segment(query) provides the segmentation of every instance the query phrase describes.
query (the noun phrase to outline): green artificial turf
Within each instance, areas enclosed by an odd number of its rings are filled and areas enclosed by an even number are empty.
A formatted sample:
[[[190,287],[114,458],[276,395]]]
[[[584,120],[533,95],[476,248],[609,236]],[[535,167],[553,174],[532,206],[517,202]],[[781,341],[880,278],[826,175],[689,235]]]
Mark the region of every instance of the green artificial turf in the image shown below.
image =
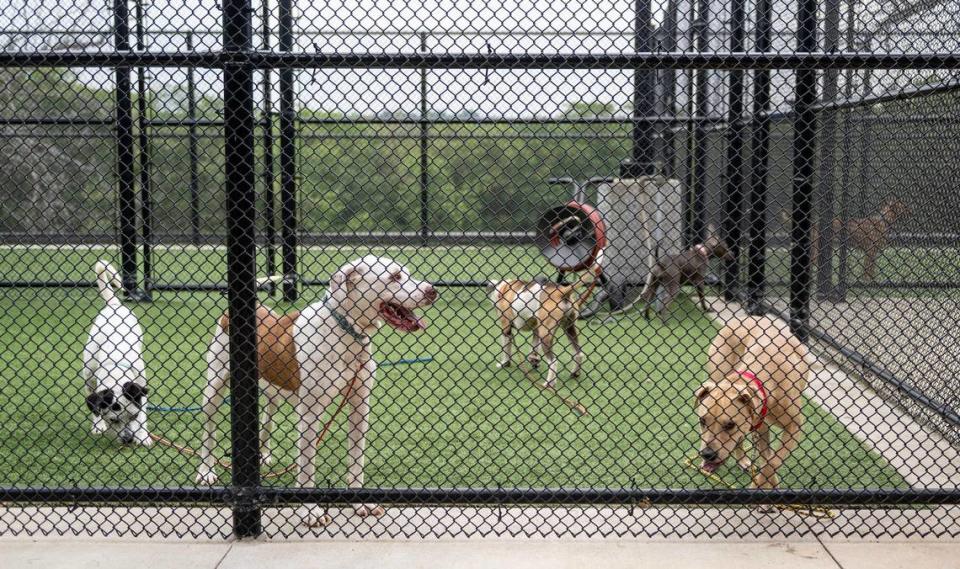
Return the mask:
[[[524,378],[519,369],[497,370],[494,366],[500,349],[496,322],[484,289],[446,288],[435,306],[422,312],[431,324],[424,333],[404,335],[386,328],[373,340],[378,361],[431,356],[432,362],[380,368],[373,394],[366,472],[367,486],[436,487],[712,487],[712,483],[682,464],[698,443],[692,403],[693,388],[702,380],[706,347],[716,330],[711,320],[684,298],[673,307],[670,319],[647,322],[635,312],[605,324],[599,318],[581,325],[587,358],[583,375],[574,381],[561,373],[559,392],[586,405],[589,415],[581,417]],[[0,299],[0,342],[5,348],[0,374],[0,486],[192,486],[197,461],[166,448],[121,449],[114,440],[91,436],[80,374],[82,346],[101,301],[93,289],[6,289]],[[144,328],[151,404],[186,407],[199,404],[204,380],[203,356],[217,316],[227,304],[220,293],[155,293],[154,303],[132,305]],[[784,486],[799,488],[898,488],[906,485],[896,472],[816,405],[807,402],[805,438],[780,475]],[[433,279],[490,279],[550,272],[530,247],[401,248],[376,251],[408,264],[418,276]],[[0,249],[0,268],[8,278],[89,279],[93,262],[101,257],[116,261],[115,250]],[[223,250],[173,248],[155,252],[156,279],[165,282],[223,282]],[[346,467],[344,422],[341,415],[319,454],[319,483],[342,486]],[[150,417],[150,430],[192,447],[199,446],[200,415],[153,412]],[[365,248],[313,249],[302,251],[303,274],[309,278],[326,278],[342,261],[365,254]],[[293,408],[284,404],[275,432],[275,455],[281,468],[294,460]],[[224,408],[218,453],[229,457],[228,415]],[[746,485],[746,477],[725,466],[719,473],[736,484]],[[308,287],[297,307],[318,300],[324,291]],[[558,346],[564,366],[570,361],[566,339]],[[294,476],[286,475],[266,483],[290,486]],[[530,349],[526,334],[517,341],[523,355]],[[262,299],[282,310],[293,308],[263,295]]]

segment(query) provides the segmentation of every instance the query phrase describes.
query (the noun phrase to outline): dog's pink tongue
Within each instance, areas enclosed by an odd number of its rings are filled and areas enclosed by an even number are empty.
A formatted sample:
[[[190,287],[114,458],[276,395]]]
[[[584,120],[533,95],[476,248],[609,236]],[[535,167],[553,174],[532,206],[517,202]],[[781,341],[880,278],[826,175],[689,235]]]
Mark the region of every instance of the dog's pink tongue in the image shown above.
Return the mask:
[[[413,331],[419,331],[427,329],[427,320],[421,317],[414,314],[413,318],[414,324]]]
[[[713,474],[717,469],[719,465],[718,463],[710,463],[703,461],[700,467],[701,470],[709,474]]]
[[[426,329],[427,325],[427,321],[411,310],[403,307],[396,308],[396,313],[401,324],[402,329],[409,332],[414,332]]]

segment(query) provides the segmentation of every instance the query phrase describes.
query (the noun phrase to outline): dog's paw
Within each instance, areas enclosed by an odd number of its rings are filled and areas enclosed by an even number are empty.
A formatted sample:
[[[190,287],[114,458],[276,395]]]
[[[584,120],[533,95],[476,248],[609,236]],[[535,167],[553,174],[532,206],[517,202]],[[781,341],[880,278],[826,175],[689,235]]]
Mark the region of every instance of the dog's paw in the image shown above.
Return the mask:
[[[332,517],[326,513],[323,509],[315,506],[301,508],[300,513],[300,517],[304,524],[305,525],[312,528],[322,528],[332,524]]]
[[[576,368],[570,371],[570,378],[573,379],[579,378],[581,374],[581,370],[578,368]]]
[[[556,380],[552,380],[550,381],[546,381],[541,384],[541,387],[545,389],[555,389],[556,385]]]
[[[754,474],[751,487],[755,489],[762,489],[773,490],[778,488],[779,484],[779,479],[775,470],[765,466]]]
[[[261,464],[265,466],[271,466],[276,462],[271,452],[267,451],[261,453]]]
[[[196,476],[195,480],[198,485],[203,485],[210,486],[216,484],[218,480],[218,476],[213,469],[207,469],[202,467],[198,472]]]
[[[361,518],[370,517],[378,518],[384,515],[385,511],[383,507],[375,504],[357,504],[353,506],[354,514]]]
[[[105,433],[108,427],[106,422],[101,418],[95,418],[92,424],[91,433],[95,435],[99,435]]]
[[[749,473],[751,472],[752,462],[749,457],[745,456],[738,460],[737,464],[744,472]]]
[[[498,369],[502,369],[511,367],[512,363],[511,361],[506,361],[504,362],[500,362],[496,364],[496,368]]]

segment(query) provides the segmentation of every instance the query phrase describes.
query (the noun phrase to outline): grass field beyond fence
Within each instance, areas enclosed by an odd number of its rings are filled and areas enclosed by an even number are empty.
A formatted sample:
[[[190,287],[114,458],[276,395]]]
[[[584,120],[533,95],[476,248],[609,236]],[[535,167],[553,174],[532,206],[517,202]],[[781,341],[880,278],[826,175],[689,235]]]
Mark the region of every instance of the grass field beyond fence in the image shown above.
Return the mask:
[[[499,350],[497,327],[484,289],[444,289],[438,304],[422,312],[431,324],[424,333],[403,335],[386,328],[374,339],[375,358],[382,362],[414,357],[433,357],[430,363],[381,368],[372,398],[372,421],[367,450],[367,485],[413,487],[709,487],[713,484],[682,464],[698,444],[691,394],[702,379],[705,350],[716,329],[712,321],[684,299],[675,306],[670,319],[647,322],[634,313],[607,324],[595,319],[581,327],[587,355],[584,375],[575,381],[561,373],[560,392],[585,404],[590,414],[581,418],[526,380],[520,370],[497,370],[494,366]],[[80,374],[82,345],[101,300],[93,289],[5,290],[0,298],[0,340],[6,348],[0,374],[0,464],[0,486],[192,486],[197,462],[166,448],[120,449],[115,442],[91,435]],[[226,297],[215,293],[156,293],[154,303],[133,306],[144,328],[151,404],[186,407],[199,404],[203,385],[203,355],[217,315],[226,307]],[[782,472],[783,485],[796,488],[900,488],[905,484],[896,472],[843,428],[830,414],[807,402],[805,438]],[[395,248],[382,253],[408,264],[416,275],[432,279],[528,276],[549,271],[529,247]],[[114,250],[23,248],[2,251],[0,269],[10,279],[91,279],[90,269],[98,257],[116,261]],[[223,282],[223,250],[172,249],[156,251],[156,271],[172,281]],[[199,446],[200,416],[194,413],[150,415],[150,430],[192,447]],[[319,482],[342,487],[346,458],[342,417],[320,452]],[[305,277],[326,278],[341,262],[368,252],[358,248],[312,248],[302,254]],[[293,408],[284,404],[275,435],[277,461],[282,467],[294,460]],[[228,416],[224,408],[219,453],[229,457]],[[324,291],[309,287],[297,307],[319,300]],[[727,467],[720,473],[737,484],[747,485],[747,477]],[[569,363],[566,340],[560,340],[561,362]],[[290,486],[294,477],[288,475],[267,483]],[[262,295],[265,301],[283,311],[293,308]],[[530,344],[523,334],[520,352],[526,355]]]

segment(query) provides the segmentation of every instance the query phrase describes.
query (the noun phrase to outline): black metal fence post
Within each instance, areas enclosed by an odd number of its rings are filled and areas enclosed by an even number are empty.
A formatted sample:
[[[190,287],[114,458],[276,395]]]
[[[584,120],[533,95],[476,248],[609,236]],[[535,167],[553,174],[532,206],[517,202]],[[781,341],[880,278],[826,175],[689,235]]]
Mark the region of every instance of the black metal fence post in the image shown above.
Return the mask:
[[[137,118],[141,219],[143,285],[138,301],[151,302],[152,270],[152,234],[153,218],[151,188],[151,157],[148,113],[149,109],[147,98],[146,71],[143,66],[137,66]],[[143,0],[135,0],[136,40],[136,50],[142,54],[146,49],[145,38]]]
[[[421,244],[427,246],[430,231],[429,226],[429,158],[428,154],[429,148],[429,120],[427,115],[429,111],[428,100],[427,67],[423,66],[420,70],[420,172],[419,180],[420,188],[420,224]],[[428,48],[427,43],[428,35],[424,32],[420,32],[420,53],[426,53]]]
[[[727,301],[734,301],[739,293],[740,283],[740,260],[743,219],[743,150],[744,141],[743,130],[743,111],[744,71],[736,70],[728,73],[730,81],[728,112],[726,181],[724,188],[721,234],[729,248],[732,255],[731,260],[725,261],[723,268],[723,293]],[[732,0],[730,6],[731,11],[730,50],[734,52],[745,51],[745,0]]]
[[[298,297],[297,244],[297,202],[296,155],[296,113],[294,99],[294,69],[286,67],[280,70],[280,115],[279,119],[280,141],[280,167],[282,266],[284,276],[283,297],[286,301],[295,301]],[[292,0],[279,0],[279,46],[281,52],[292,52],[294,42],[293,25]]]
[[[759,315],[766,311],[760,305],[765,294],[766,283],[765,274],[768,220],[767,209],[767,183],[770,130],[769,108],[770,104],[770,69],[762,68],[754,72],[751,148],[751,167],[748,234],[749,245],[748,251],[747,309],[750,314]],[[769,51],[771,46],[771,20],[772,0],[758,0],[756,8],[755,51],[762,53]]]
[[[254,74],[252,65],[231,63],[224,67],[224,122],[226,178],[227,272],[230,319],[230,373],[233,515],[234,533],[238,538],[257,537],[262,531],[261,514],[257,501],[260,484],[260,472],[257,353],[256,344],[256,282],[255,234],[256,208],[254,130]],[[252,47],[252,16],[250,0],[223,0],[224,52],[231,53],[249,51]]]
[[[686,126],[684,142],[684,181],[682,197],[682,238],[684,247],[690,247],[693,242],[693,198],[696,181],[695,153],[693,147],[696,137],[697,121],[689,121]],[[697,70],[688,68],[685,72],[685,101],[684,110],[687,116],[695,116],[696,111],[695,92],[695,81]],[[687,30],[686,49],[693,45],[696,33],[696,26],[694,25]]]
[[[790,327],[801,341],[806,341],[808,337],[810,286],[811,278],[810,248],[812,223],[812,207],[816,125],[816,69],[798,69],[796,73],[794,133],[793,142],[793,166],[790,283]],[[799,0],[798,12],[797,50],[801,52],[813,52],[816,48],[816,0]]]
[[[122,285],[127,298],[134,298],[138,295],[137,282],[137,260],[136,241],[137,237],[135,173],[134,164],[135,159],[134,144],[130,68],[125,66],[116,68],[115,79],[116,130],[118,197],[118,217],[121,263]],[[119,52],[130,52],[129,8],[126,0],[114,0],[114,37],[115,49]]]
[[[701,121],[696,121],[693,140],[692,182],[690,234],[688,240],[689,245],[704,241],[706,232],[706,168],[708,160],[707,137],[706,125]],[[709,32],[709,20],[710,0],[699,0],[696,17],[693,25],[697,52],[704,53],[708,52]],[[696,116],[705,117],[709,114],[708,87],[709,69],[698,69],[695,73]]]
[[[833,246],[834,240],[832,223],[834,218],[834,178],[836,143],[837,117],[839,111],[826,110],[822,115],[822,129],[823,137],[821,149],[817,198],[818,207],[817,272],[817,290],[819,298],[827,298],[836,300],[837,296],[833,282]],[[839,46],[840,0],[826,0],[825,8],[824,39],[824,51],[834,53]],[[823,91],[821,101],[826,104],[834,103],[838,93],[839,69],[826,69],[823,74]]]
[[[673,178],[676,174],[676,134],[674,124],[664,124],[662,137],[663,159],[663,174],[668,178]],[[671,52],[677,50],[677,0],[668,0],[664,21],[661,28],[663,41],[661,47],[666,51]],[[672,68],[663,71],[663,103],[666,113],[672,117],[676,116],[676,110],[677,70]]]
[[[199,202],[198,134],[196,125],[197,111],[195,68],[191,66],[187,71],[187,93],[188,135],[190,214],[191,242],[195,245],[199,245],[201,236]],[[186,49],[192,53],[194,46],[193,33],[186,33]]]
[[[840,235],[833,236],[838,240],[838,262],[834,301],[840,302],[845,300],[847,292],[847,279],[848,249],[846,241],[846,221],[849,217],[849,185],[852,174],[853,162],[852,125],[858,125],[863,123],[852,121],[855,108],[847,108],[843,125],[841,182],[840,187],[839,214],[842,221]],[[856,0],[849,0],[847,5],[846,32],[846,49],[853,49],[855,45],[856,31]],[[853,69],[847,69],[845,75],[844,98],[848,101],[852,100],[853,92],[853,80],[855,76]]]
[[[645,118],[654,115],[655,101],[655,85],[656,71],[647,69],[645,70],[635,69],[634,75],[632,142],[631,158],[620,165],[620,176],[627,178],[635,178],[653,174],[653,124]],[[652,51],[652,42],[654,38],[651,21],[651,9],[650,0],[635,0],[635,45],[635,51],[639,53]]]
[[[272,91],[272,70],[266,67],[261,71],[262,77],[263,114],[262,120],[263,168],[262,177],[264,208],[263,212],[266,247],[265,269],[268,276],[276,274],[276,220],[274,183],[275,179],[274,164],[274,135]],[[270,1],[262,0],[262,46],[265,52],[271,50],[271,34]],[[275,292],[275,287],[270,287],[271,295]]]

